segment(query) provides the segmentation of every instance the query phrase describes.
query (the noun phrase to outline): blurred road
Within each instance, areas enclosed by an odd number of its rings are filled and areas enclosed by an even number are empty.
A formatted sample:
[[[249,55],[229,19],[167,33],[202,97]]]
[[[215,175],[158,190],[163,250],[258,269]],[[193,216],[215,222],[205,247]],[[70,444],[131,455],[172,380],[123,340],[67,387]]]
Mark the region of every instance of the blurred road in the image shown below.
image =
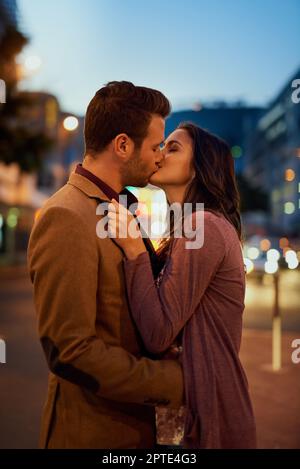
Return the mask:
[[[249,277],[246,300],[247,304],[244,319],[245,330],[241,356],[248,376],[257,417],[260,447],[300,447],[300,430],[299,426],[300,416],[300,365],[292,365],[290,358],[291,351],[290,346],[292,338],[300,338],[300,291],[299,286],[300,272],[287,271],[282,274],[280,285],[280,301],[282,306],[283,328],[290,331],[283,339],[283,353],[285,364],[284,372],[275,375],[262,368],[271,361],[271,338],[269,329],[271,324],[273,293],[273,287],[268,277],[261,285]],[[6,341],[7,351],[7,364],[0,364],[0,448],[24,448],[37,447],[40,415],[46,392],[47,378],[46,363],[37,336],[31,285],[24,266],[13,268],[0,268],[0,336]]]
[[[37,337],[31,285],[24,268],[20,267],[12,269],[5,269],[5,273],[0,271],[0,336],[6,341],[6,364],[0,364],[0,448],[26,448],[37,447],[40,417],[42,405],[45,397],[47,382],[47,372],[46,363]]]
[[[249,328],[270,329],[272,322],[272,318],[274,299],[274,284],[272,275],[264,275],[262,279],[260,280],[251,276],[247,277],[246,300],[245,298],[246,308],[244,314],[244,327]],[[298,268],[297,270],[285,270],[280,272],[279,283],[279,303],[282,319],[282,328],[286,331],[296,331],[300,332],[300,272]]]

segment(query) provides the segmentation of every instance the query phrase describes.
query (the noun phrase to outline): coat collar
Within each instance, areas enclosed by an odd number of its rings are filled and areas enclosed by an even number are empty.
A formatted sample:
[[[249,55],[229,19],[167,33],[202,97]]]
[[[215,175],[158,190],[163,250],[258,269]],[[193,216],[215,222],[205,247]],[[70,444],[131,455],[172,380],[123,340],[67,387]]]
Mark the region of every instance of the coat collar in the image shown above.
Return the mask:
[[[88,179],[80,174],[73,172],[71,173],[71,174],[67,183],[77,188],[87,195],[88,197],[97,199],[103,201],[110,202],[110,200],[98,186]],[[153,246],[150,240],[146,236],[143,239],[151,260],[153,272],[155,277],[156,278],[162,267],[157,257]],[[129,204],[137,202],[136,198],[131,192],[125,189],[121,192],[128,195],[128,199]]]
[[[72,172],[67,183],[76,187],[83,192],[89,197],[99,199],[103,201],[111,201],[98,186],[88,179],[81,175],[74,172]]]
[[[76,187],[83,192],[89,197],[98,199],[104,201],[110,202],[111,200],[101,189],[100,187],[89,179],[82,175],[74,172],[71,173],[71,174],[67,183]],[[138,204],[138,199],[128,189],[124,188],[119,195],[127,195],[127,208],[134,204]]]

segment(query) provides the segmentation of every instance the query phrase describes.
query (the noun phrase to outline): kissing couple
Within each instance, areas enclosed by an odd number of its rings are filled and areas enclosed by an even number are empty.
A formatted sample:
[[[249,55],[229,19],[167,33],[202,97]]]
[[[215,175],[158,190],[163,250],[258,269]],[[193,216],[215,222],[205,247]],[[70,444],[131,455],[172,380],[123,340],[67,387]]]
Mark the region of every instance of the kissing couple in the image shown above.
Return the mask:
[[[161,92],[124,81],[114,81],[99,89],[88,106],[85,118],[85,154],[65,185],[47,200],[34,224],[28,247],[28,265],[34,292],[39,336],[49,369],[48,391],[42,419],[40,442],[41,448],[97,448],[101,449],[156,448],[163,444],[191,449],[206,448],[223,449],[256,448],[255,424],[246,376],[239,358],[245,290],[245,275],[241,245],[241,226],[238,192],[235,179],[233,159],[227,142],[191,123],[183,123],[165,139],[165,120],[170,112],[170,102]],[[203,244],[195,249],[187,249],[187,236],[175,237],[172,227],[156,249],[142,231],[135,214],[127,209],[138,201],[126,186],[144,187],[149,183],[163,190],[168,204],[191,204],[191,222],[197,225],[198,205],[203,203]],[[107,236],[102,238],[96,234],[97,208],[102,202],[107,204]],[[126,237],[118,236],[129,224],[136,223],[136,232]],[[122,197],[126,196],[127,206],[121,204]]]

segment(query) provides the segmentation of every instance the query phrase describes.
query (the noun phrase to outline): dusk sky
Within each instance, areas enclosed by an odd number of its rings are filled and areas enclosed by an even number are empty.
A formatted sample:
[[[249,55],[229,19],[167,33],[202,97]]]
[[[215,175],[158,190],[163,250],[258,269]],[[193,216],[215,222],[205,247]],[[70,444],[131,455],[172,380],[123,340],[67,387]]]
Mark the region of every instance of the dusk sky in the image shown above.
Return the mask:
[[[39,56],[43,63],[35,76],[22,84],[28,88],[48,91],[56,95],[65,111],[83,114],[89,101],[97,89],[110,80],[129,80],[137,84],[158,88],[170,98],[174,109],[191,108],[196,101],[208,101],[216,99],[233,100],[243,99],[251,104],[265,104],[278,92],[300,65],[300,0],[148,0],[62,0],[58,1],[42,0],[19,0],[20,25],[23,31],[30,36],[31,41],[23,56]]]

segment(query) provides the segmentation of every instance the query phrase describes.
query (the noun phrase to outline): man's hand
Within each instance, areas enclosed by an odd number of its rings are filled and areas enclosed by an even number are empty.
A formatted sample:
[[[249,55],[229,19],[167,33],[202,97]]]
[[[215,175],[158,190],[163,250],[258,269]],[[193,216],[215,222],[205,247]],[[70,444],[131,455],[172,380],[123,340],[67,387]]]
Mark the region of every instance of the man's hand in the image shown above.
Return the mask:
[[[182,347],[175,344],[172,344],[163,355],[162,359],[169,359],[180,360],[182,352]]]

